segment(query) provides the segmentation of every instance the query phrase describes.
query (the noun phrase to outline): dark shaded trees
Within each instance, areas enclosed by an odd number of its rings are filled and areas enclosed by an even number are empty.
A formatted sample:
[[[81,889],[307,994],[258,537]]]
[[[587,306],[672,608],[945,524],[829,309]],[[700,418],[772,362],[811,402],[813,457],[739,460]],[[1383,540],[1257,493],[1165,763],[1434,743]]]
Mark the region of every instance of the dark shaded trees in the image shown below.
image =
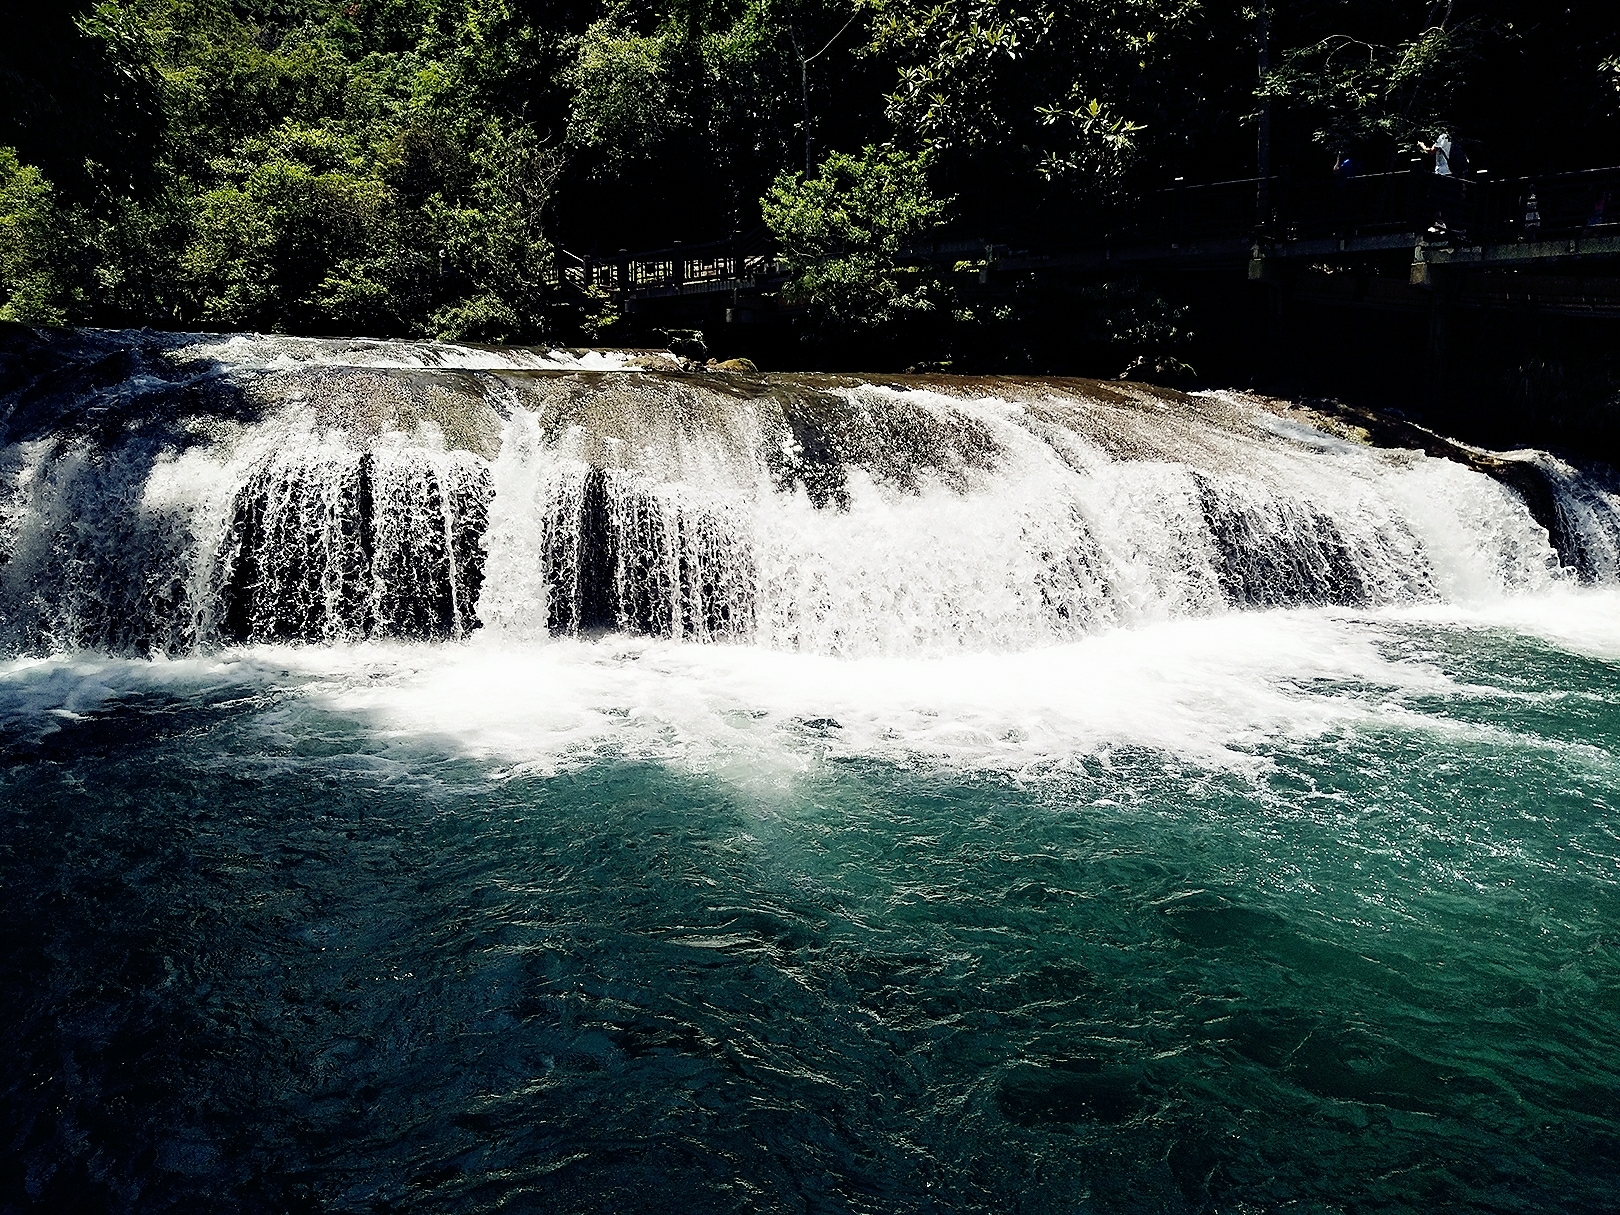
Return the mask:
[[[1500,176],[1578,169],[1620,163],[1620,24],[1611,5],[1598,0],[1568,0],[1552,5],[1530,0],[1410,0],[1378,5],[1361,0],[1300,0],[1272,5],[1277,67],[1261,90],[1273,102],[1283,154],[1301,164],[1327,162],[1338,147],[1354,148],[1371,168],[1388,169],[1442,128],[1467,142],[1475,165],[1486,164]]]
[[[37,167],[62,198],[81,202],[100,192],[141,192],[152,187],[151,170],[166,124],[162,86],[149,30],[134,10],[115,4],[78,0],[57,4],[11,2],[0,6],[0,117],[0,145],[13,148],[22,162]]]
[[[880,298],[898,302],[914,292],[901,241],[862,246],[857,232],[908,230],[901,197],[943,200],[928,216],[959,234],[1017,244],[1058,245],[1105,207],[1170,181],[1242,177],[1255,171],[1255,113],[1270,104],[1274,166],[1324,176],[1337,149],[1351,146],[1369,169],[1395,164],[1444,126],[1498,175],[1620,162],[1620,25],[1606,0],[1269,0],[1272,72],[1259,80],[1256,11],[1198,0],[488,0],[101,0],[39,5],[0,1],[0,312],[32,320],[512,339],[589,337],[593,300],[558,289],[553,271],[558,246],[589,254],[715,239],[768,219],[796,258],[797,223],[818,190],[882,211],[796,275],[824,323],[866,324]],[[860,203],[863,171],[914,165],[917,189]],[[961,309],[932,287],[910,320],[957,326]]]

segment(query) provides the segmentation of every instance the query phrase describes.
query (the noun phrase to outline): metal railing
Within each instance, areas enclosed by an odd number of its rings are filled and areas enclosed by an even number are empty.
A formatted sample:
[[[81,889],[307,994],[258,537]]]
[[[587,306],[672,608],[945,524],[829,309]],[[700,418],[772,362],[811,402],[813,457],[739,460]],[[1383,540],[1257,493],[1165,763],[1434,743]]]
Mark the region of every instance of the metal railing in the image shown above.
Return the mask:
[[[1180,185],[1157,191],[1134,203],[1109,226],[1111,239],[1192,240],[1253,234],[1275,240],[1424,232],[1442,218],[1447,229],[1466,233],[1474,240],[1510,240],[1522,237],[1560,238],[1620,222],[1620,167],[1500,180],[1483,171],[1464,177],[1437,176],[1425,161],[1413,161],[1406,170],[1336,180],[1325,177],[1303,180],[1284,172],[1268,179],[1263,207],[1259,178],[1195,185]]]
[[[1284,171],[1266,180],[1264,193],[1259,178],[1177,185],[1133,199],[1126,207],[1080,219],[1070,250],[1122,245],[1169,245],[1206,240],[1280,241],[1424,233],[1440,219],[1448,231],[1479,241],[1571,238],[1600,229],[1620,233],[1620,167],[1501,180],[1481,171],[1468,177],[1439,177],[1426,162],[1413,160],[1405,170],[1335,180],[1327,177],[1303,179]],[[552,277],[556,285],[621,294],[660,294],[777,286],[787,276],[767,231],[762,227],[717,241],[644,251],[588,256],[559,250]],[[910,261],[949,264],[965,259],[992,261],[1007,250],[982,241],[948,237],[914,248],[905,255]]]
[[[595,288],[606,291],[681,290],[690,285],[708,286],[751,283],[783,276],[765,228],[759,228],[719,241],[631,253],[625,249],[612,256],[584,256],[560,249],[557,262],[556,281],[579,289]]]

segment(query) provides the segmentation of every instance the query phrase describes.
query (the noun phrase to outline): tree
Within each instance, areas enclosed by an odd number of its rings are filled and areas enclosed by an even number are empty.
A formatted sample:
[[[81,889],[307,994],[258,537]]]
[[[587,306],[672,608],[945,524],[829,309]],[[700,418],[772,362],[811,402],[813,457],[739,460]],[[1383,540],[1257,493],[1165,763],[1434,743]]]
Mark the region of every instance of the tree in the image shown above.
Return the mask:
[[[21,163],[14,149],[0,147],[0,301],[0,319],[37,324],[60,324],[72,313],[74,302],[70,275],[65,273],[63,224],[54,189],[37,167]]]
[[[1471,21],[1448,25],[1453,5],[1433,5],[1420,28],[1412,29],[1410,36],[1385,44],[1346,32],[1334,32],[1312,44],[1288,48],[1282,54],[1281,65],[1261,82],[1260,98],[1288,106],[1312,124],[1311,140],[1330,151],[1354,148],[1413,149],[1439,131],[1454,124],[1456,94],[1468,68],[1473,66],[1489,33],[1483,22]]]
[[[997,210],[1027,210],[1051,193],[1097,199],[1122,188],[1142,127],[1135,113],[1166,69],[1160,49],[1198,10],[1197,0],[1119,0],[1106,6],[1077,0],[1037,4],[1033,0],[875,0],[875,18],[868,53],[896,65],[897,86],[887,99],[887,115],[899,142],[930,152],[946,184],[961,191],[972,221],[985,226]],[[978,184],[995,182],[995,198]]]
[[[935,197],[929,188],[926,156],[868,146],[858,155],[835,153],[825,159],[814,178],[796,172],[780,175],[761,204],[765,222],[779,246],[781,258],[792,277],[786,290],[789,299],[807,305],[824,333],[891,332],[916,318],[939,311],[946,294],[935,276],[923,272],[901,273],[909,252],[943,220],[948,202]]]
[[[1355,147],[1369,164],[1387,167],[1443,129],[1465,140],[1476,164],[1487,162],[1497,174],[1548,172],[1613,164],[1620,155],[1620,102],[1612,63],[1620,60],[1620,27],[1607,0],[1568,0],[1552,7],[1533,0],[1336,0],[1273,5],[1278,67],[1265,78],[1260,91],[1280,117],[1280,160],[1326,164],[1326,152]]]

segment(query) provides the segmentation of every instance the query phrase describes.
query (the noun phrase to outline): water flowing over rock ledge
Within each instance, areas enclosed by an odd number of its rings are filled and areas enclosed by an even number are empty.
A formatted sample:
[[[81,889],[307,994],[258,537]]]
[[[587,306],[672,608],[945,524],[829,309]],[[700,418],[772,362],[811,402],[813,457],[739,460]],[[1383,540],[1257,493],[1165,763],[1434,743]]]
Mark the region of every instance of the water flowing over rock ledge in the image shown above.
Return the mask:
[[[0,646],[12,653],[74,648],[175,653],[237,642],[461,637],[482,626],[520,637],[618,630],[828,653],[923,653],[1042,645],[1106,627],[1251,607],[1484,600],[1559,582],[1620,580],[1620,486],[1607,470],[1578,468],[1543,452],[1481,452],[1384,416],[1221,393],[1187,395],[1133,384],[1051,379],[781,375],[692,370],[657,352],[496,350],[423,343],[8,329],[0,337]]]

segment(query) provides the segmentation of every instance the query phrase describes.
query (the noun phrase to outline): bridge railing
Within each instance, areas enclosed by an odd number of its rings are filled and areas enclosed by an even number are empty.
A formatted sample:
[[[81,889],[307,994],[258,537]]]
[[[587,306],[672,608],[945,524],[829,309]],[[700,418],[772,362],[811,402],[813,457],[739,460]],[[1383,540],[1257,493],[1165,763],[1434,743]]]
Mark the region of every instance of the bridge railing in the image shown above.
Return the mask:
[[[1421,230],[1433,222],[1438,209],[1450,212],[1447,223],[1462,228],[1474,218],[1484,186],[1470,181],[1437,178],[1432,172],[1405,171],[1362,175],[1346,179],[1302,179],[1285,172],[1264,179],[1250,178],[1161,189],[1130,207],[1127,221],[1114,229],[1114,238],[1180,241],[1220,237],[1240,238],[1256,234],[1282,239],[1318,237],[1351,232],[1359,234]]]
[[[1389,233],[1422,233],[1442,219],[1447,229],[1466,233],[1473,239],[1500,240],[1528,236],[1559,238],[1620,222],[1620,167],[1497,181],[1486,171],[1462,178],[1436,175],[1427,161],[1413,161],[1406,169],[1336,180],[1324,176],[1304,179],[1283,172],[1267,179],[1249,178],[1164,188],[1132,203],[1122,217],[1100,221],[1113,241],[1187,241],[1252,234],[1280,240]]]
[[[762,227],[720,241],[688,245],[676,244],[667,248],[631,253],[625,249],[608,256],[586,256],[559,249],[553,281],[580,289],[594,288],[606,291],[663,289],[678,290],[692,284],[721,284],[729,282],[749,282],[778,275],[779,267],[767,233]]]
[[[1191,240],[1249,230],[1255,225],[1260,178],[1245,178],[1212,183],[1178,184],[1168,189],[1161,189],[1135,201],[1117,215],[1103,221],[1112,239],[1165,236],[1173,240]]]
[[[1492,203],[1495,225],[1500,231],[1523,236],[1562,237],[1591,229],[1620,223],[1620,167],[1504,181],[1493,187]],[[1530,229],[1532,193],[1535,197],[1534,218],[1538,222],[1534,231]]]
[[[1427,161],[1413,161],[1403,170],[1335,180],[1325,176],[1302,178],[1283,172],[1271,177],[1176,185],[1132,200],[1125,209],[1084,219],[1064,244],[1081,249],[1112,245],[1171,245],[1204,240],[1305,240],[1385,234],[1416,236],[1442,220],[1447,228],[1476,240],[1563,239],[1599,228],[1620,231],[1620,167],[1497,181],[1484,171],[1467,178],[1436,176]],[[778,282],[785,273],[767,231],[761,227],[719,241],[589,257],[559,250],[553,277],[556,284],[604,291],[666,293]],[[909,251],[908,258],[946,266],[961,260],[993,259],[999,246],[954,237],[933,241]]]

